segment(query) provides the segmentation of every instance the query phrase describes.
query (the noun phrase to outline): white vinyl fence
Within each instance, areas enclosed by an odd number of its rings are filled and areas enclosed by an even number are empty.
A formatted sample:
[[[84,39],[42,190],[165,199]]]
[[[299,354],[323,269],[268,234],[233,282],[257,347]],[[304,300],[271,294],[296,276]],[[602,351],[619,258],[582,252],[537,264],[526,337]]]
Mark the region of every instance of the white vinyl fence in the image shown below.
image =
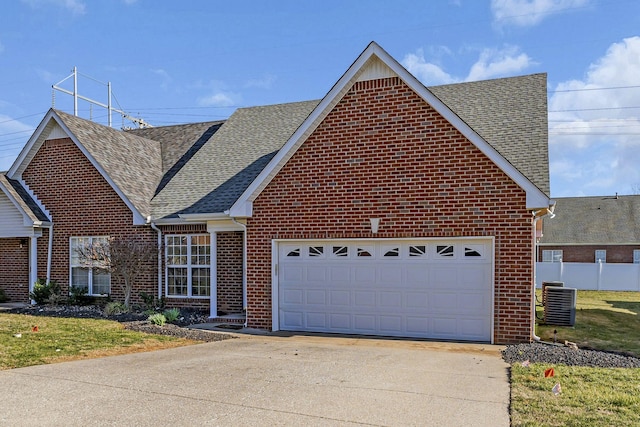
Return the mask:
[[[578,263],[556,262],[537,262],[536,286],[541,287],[542,282],[559,281],[564,282],[564,286],[581,290],[633,291],[640,291],[640,264],[622,263]]]

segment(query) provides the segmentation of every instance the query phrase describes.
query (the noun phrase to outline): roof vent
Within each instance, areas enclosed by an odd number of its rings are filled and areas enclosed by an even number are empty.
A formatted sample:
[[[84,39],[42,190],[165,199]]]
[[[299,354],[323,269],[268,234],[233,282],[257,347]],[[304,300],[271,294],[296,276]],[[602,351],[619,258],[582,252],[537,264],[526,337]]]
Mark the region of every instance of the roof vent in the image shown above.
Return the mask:
[[[575,322],[575,318],[577,294],[577,289],[573,288],[568,288],[557,286],[548,286],[546,289],[546,296],[544,304],[544,320],[547,325],[568,326],[574,326]]]

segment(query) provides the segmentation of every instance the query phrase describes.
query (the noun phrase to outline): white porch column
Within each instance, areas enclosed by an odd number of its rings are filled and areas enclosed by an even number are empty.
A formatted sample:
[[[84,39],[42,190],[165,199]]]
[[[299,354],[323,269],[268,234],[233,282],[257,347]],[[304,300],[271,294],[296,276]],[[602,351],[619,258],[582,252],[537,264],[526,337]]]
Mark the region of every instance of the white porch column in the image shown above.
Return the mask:
[[[38,278],[37,259],[37,241],[38,237],[31,235],[29,245],[29,292],[33,291],[34,284],[35,284]]]
[[[214,318],[217,317],[217,231],[210,231],[210,318]]]

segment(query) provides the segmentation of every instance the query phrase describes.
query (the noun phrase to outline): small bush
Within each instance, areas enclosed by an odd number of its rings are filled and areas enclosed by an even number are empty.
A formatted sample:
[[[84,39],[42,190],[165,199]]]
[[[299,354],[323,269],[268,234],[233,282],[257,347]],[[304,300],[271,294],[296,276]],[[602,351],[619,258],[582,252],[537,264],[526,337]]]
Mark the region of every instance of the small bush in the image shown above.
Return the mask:
[[[88,289],[84,287],[76,286],[71,286],[69,290],[69,298],[68,300],[69,304],[73,304],[82,305],[87,304],[89,299],[87,297]]]
[[[8,301],[8,297],[6,295],[4,290],[0,288],[0,303],[3,303]]]
[[[166,319],[164,315],[160,313],[156,313],[149,316],[148,319],[151,323],[160,326],[164,326],[165,322],[166,324]]]
[[[141,292],[140,295],[143,304],[143,308],[145,311],[154,310],[155,308],[155,298],[153,294],[149,294],[145,292]]]
[[[53,280],[47,283],[45,279],[38,279],[34,285],[33,291],[29,293],[30,298],[35,301],[36,305],[41,305],[45,304],[49,302],[56,302],[59,300],[60,292],[60,286]]]
[[[181,314],[179,309],[175,308],[171,308],[164,311],[163,314],[165,317],[167,322],[172,323],[177,320],[180,315]]]
[[[129,311],[128,309],[123,303],[115,301],[114,301],[107,303],[104,309],[104,314],[107,316],[117,315],[126,313]]]

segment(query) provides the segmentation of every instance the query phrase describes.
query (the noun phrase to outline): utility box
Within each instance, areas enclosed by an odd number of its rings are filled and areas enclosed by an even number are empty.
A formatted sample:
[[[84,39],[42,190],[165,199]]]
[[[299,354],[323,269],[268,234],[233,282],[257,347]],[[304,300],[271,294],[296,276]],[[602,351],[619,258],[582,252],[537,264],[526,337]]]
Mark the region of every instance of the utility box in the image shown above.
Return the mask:
[[[560,287],[564,287],[564,282],[558,281],[545,281],[547,282],[542,282],[542,300],[543,306],[547,307],[546,306],[546,299],[547,287],[551,286]]]
[[[574,326],[575,321],[577,294],[577,289],[573,288],[568,288],[556,286],[548,286],[546,289],[546,298],[544,304],[544,321],[546,325],[567,326]]]

